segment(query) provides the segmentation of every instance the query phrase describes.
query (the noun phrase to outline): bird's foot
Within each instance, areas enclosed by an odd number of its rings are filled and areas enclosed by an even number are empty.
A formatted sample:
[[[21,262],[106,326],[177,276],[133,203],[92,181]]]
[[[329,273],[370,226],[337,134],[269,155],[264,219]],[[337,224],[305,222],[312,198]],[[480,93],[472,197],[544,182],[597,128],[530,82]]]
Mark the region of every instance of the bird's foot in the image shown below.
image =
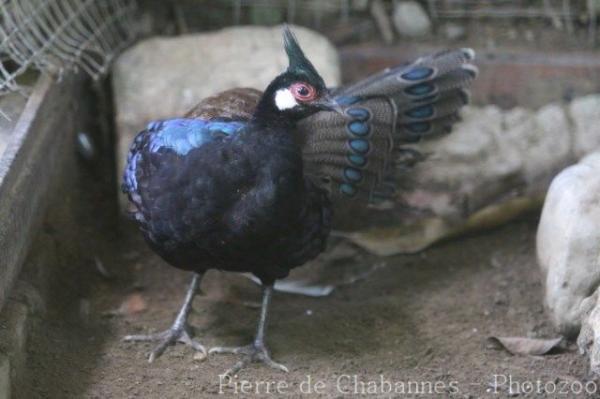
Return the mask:
[[[209,350],[209,354],[217,353],[218,354],[239,354],[244,357],[223,374],[233,377],[239,371],[251,363],[262,363],[269,367],[285,372],[289,371],[287,367],[272,360],[268,350],[263,344],[253,343],[249,345],[238,347],[214,347]]]
[[[142,342],[155,341],[159,342],[157,346],[152,351],[149,356],[148,361],[151,363],[163,354],[167,347],[176,343],[182,343],[192,347],[195,351],[202,352],[205,356],[207,353],[205,347],[197,341],[192,338],[188,326],[184,325],[179,326],[174,325],[168,329],[159,333],[147,335],[128,335],[123,338],[124,341]]]

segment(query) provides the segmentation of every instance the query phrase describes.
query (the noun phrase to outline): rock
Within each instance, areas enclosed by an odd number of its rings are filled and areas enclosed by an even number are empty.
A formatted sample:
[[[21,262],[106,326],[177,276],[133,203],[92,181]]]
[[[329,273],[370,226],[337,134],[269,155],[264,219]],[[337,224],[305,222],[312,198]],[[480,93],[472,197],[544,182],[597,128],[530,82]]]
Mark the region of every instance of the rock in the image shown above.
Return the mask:
[[[574,336],[579,330],[584,318],[596,304],[593,294],[600,282],[600,198],[600,151],[586,157],[579,163],[564,170],[553,181],[548,191],[537,234],[537,257],[544,277],[545,287],[545,302],[554,324],[559,332],[567,336]],[[600,333],[600,325],[596,326]]]
[[[287,67],[287,58],[282,48],[281,27],[235,27],[214,32],[172,37],[157,37],[142,41],[122,54],[115,62],[113,73],[113,88],[118,136],[118,172],[122,171],[127,150],[135,134],[151,120],[180,116],[205,97],[233,87],[251,87],[263,90],[270,81]],[[302,27],[292,27],[305,51],[328,85],[335,86],[340,83],[340,72],[336,49],[323,36]]]
[[[466,29],[461,25],[453,23],[448,23],[443,26],[443,31],[444,35],[447,39],[452,41],[464,39],[466,36]]]
[[[589,355],[590,369],[594,374],[600,375],[600,295],[600,152],[594,152],[577,164],[566,169],[554,179],[549,189],[539,225],[537,237],[537,251],[539,264],[543,274],[545,286],[545,302],[552,320],[558,331],[567,336],[573,337],[579,332],[577,342],[581,353]],[[586,100],[583,104],[591,103]]]
[[[408,37],[417,37],[426,35],[431,31],[432,25],[428,15],[421,5],[415,1],[401,1],[395,4],[393,15],[393,22],[396,29],[400,35]]]
[[[385,5],[382,0],[373,0],[370,4],[370,11],[371,15],[380,34],[385,44],[389,45],[393,43],[394,39],[394,34],[392,24]]]
[[[571,103],[569,107],[570,114],[575,128],[574,140],[573,145],[576,156],[580,157],[588,153],[590,148],[600,148],[600,137],[598,125],[600,110],[600,96],[595,96],[591,95],[574,99]]]
[[[369,0],[353,0],[351,4],[352,9],[356,11],[366,11],[368,8],[369,4]]]
[[[532,42],[535,40],[535,35],[533,31],[528,29],[526,31],[525,29],[524,36],[525,40],[531,43]]]
[[[593,127],[600,125],[600,113],[591,112],[596,101],[600,101],[600,95],[578,98],[568,108],[558,104],[550,104],[536,111],[519,108],[505,111],[494,106],[465,108],[462,120],[450,135],[418,144],[414,148],[431,156],[404,175],[398,203],[385,210],[374,210],[360,215],[359,220],[377,220],[376,224],[344,235],[360,246],[379,255],[416,252],[443,238],[504,223],[527,210],[538,208],[552,179],[562,169],[583,155],[600,147],[592,132]]]
[[[596,340],[600,333],[600,302],[598,299],[600,296],[598,293],[600,289],[597,289],[594,294],[582,302],[582,323],[580,333],[577,339],[577,343],[581,355],[588,355],[590,364],[590,371],[598,376],[600,373],[600,343]]]

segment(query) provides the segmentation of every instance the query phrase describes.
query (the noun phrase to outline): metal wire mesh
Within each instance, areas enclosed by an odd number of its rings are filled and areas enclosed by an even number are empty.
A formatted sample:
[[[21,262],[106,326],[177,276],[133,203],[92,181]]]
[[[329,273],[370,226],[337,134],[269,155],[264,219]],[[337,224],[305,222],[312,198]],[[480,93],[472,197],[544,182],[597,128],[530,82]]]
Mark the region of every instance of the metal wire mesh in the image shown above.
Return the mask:
[[[553,12],[567,16],[572,16],[572,10],[580,5],[586,7],[586,0],[443,0],[427,0],[422,2],[426,4],[431,14],[436,17],[449,18],[456,18],[465,17],[470,18],[485,17],[494,18],[517,17],[531,18],[546,17]],[[354,10],[363,8],[367,9],[368,1],[362,0],[326,0],[322,1],[298,0],[228,0],[229,4],[233,11],[234,21],[239,20],[242,8],[282,8],[286,10],[288,19],[293,19],[297,11],[310,10],[321,11],[336,10],[342,17],[346,16]],[[385,3],[394,4],[397,0],[384,0]]]
[[[43,72],[48,72],[59,75],[64,71],[81,69],[95,78],[104,73],[115,55],[135,38],[137,25],[135,20],[136,6],[135,0],[0,0],[0,95],[12,91],[18,90],[17,77],[32,67]]]
[[[115,55],[137,36],[138,18],[136,0],[0,0],[0,94],[19,89],[16,78],[31,68],[60,75],[66,69],[82,69],[94,78],[106,71]],[[574,20],[586,14],[589,43],[594,46],[597,40],[597,22],[600,5],[599,0],[424,0],[420,3],[425,5],[430,16],[435,21],[462,19],[502,19],[517,18],[549,20],[557,28],[571,35],[574,30]],[[217,1],[195,0],[192,9],[213,21],[220,21],[224,24],[265,23],[265,17],[278,23],[284,20],[292,23],[297,22],[319,29],[325,14],[347,24],[352,15],[369,13],[369,5],[375,0],[221,0]],[[390,13],[397,0],[376,0],[385,6]],[[182,0],[163,0],[168,4],[172,4],[176,11],[186,2]],[[185,21],[188,9],[180,15],[175,12],[175,19]],[[141,2],[147,6],[157,2],[147,0]],[[213,18],[213,14],[218,14],[222,18]],[[261,10],[266,12],[247,12]]]
[[[513,19],[548,20],[558,29],[565,30],[568,34],[572,34],[574,30],[574,21],[583,16],[587,22],[588,37],[591,45],[595,44],[597,33],[597,23],[600,12],[600,1],[595,0],[424,0],[420,2],[427,6],[428,13],[435,20],[476,19],[484,18],[492,20]],[[320,28],[320,20],[324,13],[333,11],[337,13],[342,21],[347,20],[354,12],[368,9],[369,0],[325,0],[321,1],[303,0],[227,0],[222,3],[228,4],[231,11],[233,24],[238,24],[245,21],[241,18],[243,9],[277,9],[282,10],[287,22],[294,23],[299,13],[314,11],[312,19],[301,21],[316,28]],[[380,0],[390,9],[398,0]]]

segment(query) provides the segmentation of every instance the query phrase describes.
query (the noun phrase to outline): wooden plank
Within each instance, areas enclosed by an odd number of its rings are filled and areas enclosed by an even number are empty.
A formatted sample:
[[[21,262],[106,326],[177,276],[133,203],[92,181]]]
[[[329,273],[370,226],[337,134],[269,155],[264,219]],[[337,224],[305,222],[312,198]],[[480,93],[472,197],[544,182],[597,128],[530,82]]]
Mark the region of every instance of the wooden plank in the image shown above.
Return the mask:
[[[45,213],[48,198],[55,179],[59,177],[65,164],[64,157],[72,155],[75,130],[73,99],[73,89],[80,80],[68,75],[57,84],[50,77],[42,76],[36,85],[13,131],[8,144],[0,160],[0,310],[3,307]]]

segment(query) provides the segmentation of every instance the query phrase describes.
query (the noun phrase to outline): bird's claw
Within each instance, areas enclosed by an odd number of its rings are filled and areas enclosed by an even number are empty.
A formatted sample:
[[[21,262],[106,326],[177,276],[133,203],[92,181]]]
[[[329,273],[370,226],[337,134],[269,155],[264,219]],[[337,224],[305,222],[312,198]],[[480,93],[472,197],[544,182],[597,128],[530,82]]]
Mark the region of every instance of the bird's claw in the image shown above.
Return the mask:
[[[123,338],[124,341],[137,342],[159,341],[158,345],[153,349],[149,356],[148,361],[151,363],[157,358],[161,356],[169,345],[173,345],[178,342],[192,347],[195,351],[202,352],[205,356],[207,353],[205,347],[197,341],[192,338],[186,327],[172,327],[160,333],[145,335],[128,335]]]
[[[239,354],[244,357],[223,374],[231,377],[251,363],[262,363],[271,368],[285,372],[289,372],[288,368],[284,365],[276,362],[271,359],[269,352],[265,346],[263,345],[250,344],[242,347],[214,347],[209,350],[209,354],[217,353],[218,354]]]

